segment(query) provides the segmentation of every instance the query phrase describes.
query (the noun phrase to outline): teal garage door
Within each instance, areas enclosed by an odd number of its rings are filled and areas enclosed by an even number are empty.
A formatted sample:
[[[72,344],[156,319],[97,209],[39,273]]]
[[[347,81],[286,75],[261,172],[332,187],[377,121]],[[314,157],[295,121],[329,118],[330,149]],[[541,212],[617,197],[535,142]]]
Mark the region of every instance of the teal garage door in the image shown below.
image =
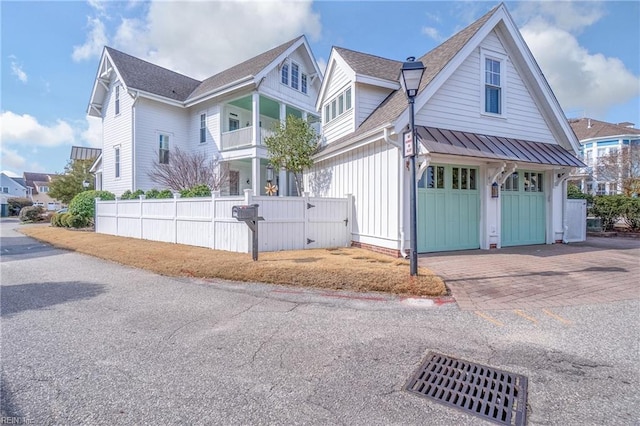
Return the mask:
[[[418,252],[427,252],[446,251],[479,248],[479,232],[480,202],[478,184],[479,174],[477,168],[467,166],[447,165],[436,165],[428,167],[418,184],[417,226],[418,240]]]
[[[501,188],[501,243],[502,247],[511,246],[541,244],[546,242],[545,234],[546,224],[544,183],[542,173],[529,171],[518,171],[509,176]]]

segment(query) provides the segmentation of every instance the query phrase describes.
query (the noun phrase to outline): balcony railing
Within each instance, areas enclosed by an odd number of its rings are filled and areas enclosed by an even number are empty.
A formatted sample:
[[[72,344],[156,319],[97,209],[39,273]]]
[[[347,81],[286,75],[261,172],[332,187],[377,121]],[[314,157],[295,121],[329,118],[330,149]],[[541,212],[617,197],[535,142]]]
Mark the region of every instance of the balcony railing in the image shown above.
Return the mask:
[[[249,126],[244,128],[222,133],[221,144],[221,150],[227,150],[250,147],[252,146],[253,130],[253,126]],[[260,139],[257,144],[261,145],[266,137],[273,135],[273,131],[264,128],[260,128]]]

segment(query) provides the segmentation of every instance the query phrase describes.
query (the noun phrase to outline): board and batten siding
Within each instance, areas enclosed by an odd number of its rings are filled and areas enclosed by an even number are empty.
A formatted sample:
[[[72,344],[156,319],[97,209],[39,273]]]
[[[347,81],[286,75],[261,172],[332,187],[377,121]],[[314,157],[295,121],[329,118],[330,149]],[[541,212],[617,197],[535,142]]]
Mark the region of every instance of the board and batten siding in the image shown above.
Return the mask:
[[[555,143],[554,137],[520,76],[510,60],[506,60],[506,80],[505,117],[494,117],[481,114],[482,108],[481,92],[484,87],[484,79],[481,73],[481,49],[508,56],[507,52],[493,30],[459,67],[430,99],[425,106],[416,112],[416,124],[498,136],[517,138],[538,142]]]
[[[302,72],[307,75],[307,93],[302,93],[300,86],[297,90],[288,85],[284,85],[281,81],[281,67],[275,67],[267,74],[264,80],[259,87],[261,93],[268,97],[278,101],[286,103],[304,111],[316,114],[315,109],[315,104],[320,86],[321,80],[316,76],[312,79],[312,75],[316,72],[314,67],[306,52],[305,46],[301,46],[288,56],[289,72],[291,72],[291,62],[297,63],[300,68],[300,81]]]
[[[399,249],[399,184],[398,180],[400,160],[400,151],[382,140],[332,158],[317,162],[305,176],[305,185],[315,196],[330,197],[344,197],[352,193],[354,206],[352,229],[352,239],[359,242],[394,249]]]
[[[136,105],[135,111],[136,117],[136,130],[135,134],[136,142],[135,150],[136,162],[136,182],[134,190],[139,189],[146,191],[150,189],[164,189],[161,185],[155,182],[148,176],[148,172],[152,170],[153,164],[158,162],[159,156],[159,134],[169,135],[169,157],[171,162],[171,154],[177,146],[182,150],[188,150],[189,127],[188,111],[181,108],[168,105],[147,99],[141,98]]]
[[[356,119],[355,128],[359,127],[362,123],[388,96],[393,91],[389,89],[363,84],[355,84],[355,95]]]
[[[133,99],[126,91],[118,80],[113,80],[105,100],[102,113],[103,125],[103,148],[102,152],[103,174],[103,189],[118,195],[127,190],[131,190],[132,182],[132,152],[131,148],[132,132],[132,111]],[[120,148],[120,177],[115,177],[115,147]],[[115,86],[120,86],[120,105],[119,114],[115,115]]]

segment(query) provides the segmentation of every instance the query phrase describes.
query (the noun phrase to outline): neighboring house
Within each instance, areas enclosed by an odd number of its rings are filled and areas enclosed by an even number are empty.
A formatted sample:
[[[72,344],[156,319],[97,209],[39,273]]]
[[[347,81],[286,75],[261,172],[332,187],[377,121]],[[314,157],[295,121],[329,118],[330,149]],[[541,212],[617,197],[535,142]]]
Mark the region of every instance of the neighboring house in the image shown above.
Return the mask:
[[[55,174],[24,172],[23,175],[26,186],[31,192],[31,199],[35,205],[41,206],[48,210],[56,210],[61,207],[61,203],[48,195],[52,178],[55,177]]]
[[[88,115],[103,119],[103,150],[90,171],[96,174],[97,188],[107,190],[119,195],[126,191],[162,189],[147,176],[156,163],[171,163],[171,151],[178,147],[185,152],[204,152],[207,157],[218,159],[228,176],[222,192],[233,195],[242,194],[244,189],[250,188],[257,194],[265,194],[267,154],[263,141],[276,123],[283,121],[291,114],[305,119],[319,128],[319,118],[315,112],[315,101],[323,79],[305,37],[301,36],[201,81],[149,63],[106,46],[101,58],[88,109]],[[278,177],[282,192],[286,192],[292,180],[282,171]]]
[[[580,154],[587,167],[579,170],[578,177],[575,181],[583,192],[595,195],[609,195],[622,193],[621,175],[615,180],[608,170],[599,170],[598,166],[603,159],[610,155],[615,155],[634,145],[640,145],[640,129],[635,129],[633,123],[626,122],[617,124],[600,121],[589,118],[572,119],[568,120],[580,143]]]
[[[566,181],[572,168],[584,166],[576,157],[579,144],[548,84],[504,4],[500,4],[478,20],[420,58],[426,68],[415,102],[415,118],[419,140],[418,173],[418,252],[501,247],[562,242],[565,230],[564,205],[566,197]],[[315,195],[336,196],[354,195],[354,216],[351,223],[353,244],[397,255],[409,249],[409,197],[410,177],[402,149],[403,133],[408,130],[409,114],[407,98],[399,82],[402,62],[341,48],[333,48],[316,105],[322,113],[323,146],[315,158],[315,166],[305,177],[307,185]]]
[[[29,198],[29,192],[28,192],[23,178],[12,177],[3,172],[0,175],[0,195],[7,198],[17,197],[22,198]]]

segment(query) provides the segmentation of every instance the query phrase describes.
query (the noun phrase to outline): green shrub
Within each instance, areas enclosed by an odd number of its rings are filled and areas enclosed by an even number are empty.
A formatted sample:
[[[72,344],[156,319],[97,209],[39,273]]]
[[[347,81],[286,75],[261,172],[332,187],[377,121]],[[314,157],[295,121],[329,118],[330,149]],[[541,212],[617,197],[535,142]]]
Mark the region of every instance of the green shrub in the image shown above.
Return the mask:
[[[60,214],[54,212],[50,219],[50,222],[51,226],[55,227],[59,227],[59,220]]]
[[[43,220],[43,216],[45,212],[44,208],[40,206],[26,206],[21,209],[19,214],[19,218],[21,222],[38,222]]]
[[[138,196],[146,194],[141,190],[139,189],[134,192],[132,192],[128,190],[123,193],[120,198],[122,200],[136,200],[140,198]]]
[[[173,198],[174,196],[173,192],[171,190],[167,189],[166,189],[159,192],[157,198],[160,199],[166,199]]]
[[[628,197],[626,201],[623,206],[621,214],[625,223],[634,231],[640,231],[640,198],[635,197],[635,198]]]
[[[90,190],[88,191],[84,191],[75,196],[68,206],[68,213],[75,215],[81,216],[87,219],[93,219],[95,212],[95,198],[99,198],[102,200],[114,200],[116,196],[112,193],[107,191]]]
[[[630,198],[623,195],[605,195],[594,197],[593,205],[590,210],[590,214],[601,219],[601,226],[604,231],[612,230],[618,219],[622,217],[625,209],[625,205]]]
[[[567,187],[567,198],[570,199],[585,199],[589,201],[590,203],[593,199],[593,195],[583,193],[578,187],[577,185],[573,184],[568,184]]]
[[[191,188],[180,191],[181,197],[185,198],[200,197],[211,197],[211,191],[209,187],[205,184],[201,184],[195,186]]]
[[[87,226],[88,226],[89,222],[90,219],[77,215],[70,215],[67,221],[69,225],[69,227],[74,228],[83,228]]]
[[[158,197],[159,191],[156,189],[151,189],[146,192],[146,199],[157,199]]]
[[[72,228],[71,223],[73,216],[71,213],[65,213],[61,219],[61,223],[63,227],[70,228],[71,226]]]
[[[11,216],[18,216],[20,212],[23,207],[32,206],[33,202],[27,198],[16,197],[12,197],[7,199],[8,211]]]

